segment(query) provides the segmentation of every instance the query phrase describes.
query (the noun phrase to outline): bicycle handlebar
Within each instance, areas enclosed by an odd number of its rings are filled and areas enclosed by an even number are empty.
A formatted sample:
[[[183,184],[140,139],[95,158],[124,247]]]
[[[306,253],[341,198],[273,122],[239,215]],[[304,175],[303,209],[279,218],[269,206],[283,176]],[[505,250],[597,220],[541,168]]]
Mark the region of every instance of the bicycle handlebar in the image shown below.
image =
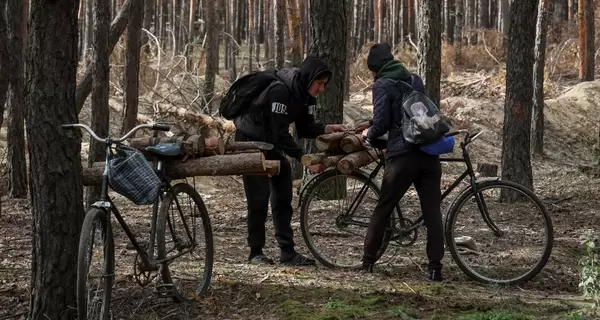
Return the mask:
[[[105,139],[98,137],[96,133],[88,126],[84,124],[63,124],[61,127],[65,130],[69,130],[77,128],[82,128],[86,130],[90,135],[94,139],[99,142],[105,142],[109,139],[114,142],[121,142],[127,139],[131,136],[137,131],[144,128],[149,129],[161,131],[169,131],[171,128],[171,126],[162,124],[142,124],[137,126],[132,129],[122,137],[118,139],[113,139],[107,138]]]

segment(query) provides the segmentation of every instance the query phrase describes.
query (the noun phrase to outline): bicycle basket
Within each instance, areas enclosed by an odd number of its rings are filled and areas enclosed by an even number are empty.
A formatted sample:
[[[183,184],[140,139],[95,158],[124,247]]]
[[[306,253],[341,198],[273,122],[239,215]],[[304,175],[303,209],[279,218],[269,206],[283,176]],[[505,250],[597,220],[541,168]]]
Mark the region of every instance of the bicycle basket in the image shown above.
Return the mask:
[[[152,204],[157,196],[161,181],[142,153],[135,149],[121,145],[117,145],[116,152],[110,156],[108,178],[110,187],[118,193],[124,196],[137,205],[145,205]]]

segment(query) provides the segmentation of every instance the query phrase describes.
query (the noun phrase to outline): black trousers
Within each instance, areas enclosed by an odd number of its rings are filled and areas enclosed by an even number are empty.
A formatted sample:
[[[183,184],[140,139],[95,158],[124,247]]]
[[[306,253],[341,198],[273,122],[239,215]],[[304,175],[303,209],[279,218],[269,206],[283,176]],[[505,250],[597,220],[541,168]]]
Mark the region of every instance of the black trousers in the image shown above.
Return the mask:
[[[386,226],[395,207],[413,183],[418,194],[427,232],[427,241],[426,250],[429,262],[429,269],[438,270],[442,268],[441,260],[444,254],[444,238],[441,213],[441,192],[440,188],[441,180],[441,165],[438,157],[416,151],[387,160],[381,186],[381,194],[377,205],[371,218],[364,244],[364,250],[363,263],[375,263],[378,250],[381,246]]]
[[[266,154],[266,160],[280,160],[280,173],[271,177],[265,176],[244,176],[243,181],[247,202],[248,214],[247,218],[248,234],[247,240],[250,248],[255,249],[264,247],[265,243],[265,225],[267,217],[269,201],[270,200],[275,232],[275,237],[281,250],[290,252],[294,250],[293,231],[291,227],[291,221],[293,213],[292,200],[292,171],[290,163],[282,152],[278,150],[272,150]],[[251,140],[238,131],[236,134],[236,141],[246,141]]]

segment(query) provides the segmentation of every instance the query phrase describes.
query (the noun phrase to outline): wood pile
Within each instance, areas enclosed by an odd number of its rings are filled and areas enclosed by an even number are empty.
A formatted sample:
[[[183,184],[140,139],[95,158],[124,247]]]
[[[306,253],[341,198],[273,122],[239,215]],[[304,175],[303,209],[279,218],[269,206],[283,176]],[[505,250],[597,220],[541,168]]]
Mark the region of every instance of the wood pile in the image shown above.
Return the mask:
[[[226,143],[222,137],[208,137],[198,133],[192,135],[180,133],[179,135],[168,137],[157,137],[151,136],[128,139],[129,147],[139,150],[151,164],[154,159],[153,155],[146,151],[146,147],[165,143],[178,145],[181,151],[180,155],[167,158],[165,161],[168,177],[175,179],[198,176],[252,175],[274,175],[279,174],[280,162],[265,159],[265,152],[273,149],[273,144],[255,141],[230,141]],[[89,186],[100,185],[105,162],[96,162],[91,167],[83,166],[83,184]]]
[[[320,136],[316,139],[315,143],[318,153],[307,154],[302,157],[301,161],[304,166],[321,165],[327,168],[336,167],[338,171],[344,174],[349,174],[353,171],[359,168],[368,165],[379,158],[375,150],[366,150],[360,134],[356,134],[348,132],[337,132],[339,133],[325,134]]]

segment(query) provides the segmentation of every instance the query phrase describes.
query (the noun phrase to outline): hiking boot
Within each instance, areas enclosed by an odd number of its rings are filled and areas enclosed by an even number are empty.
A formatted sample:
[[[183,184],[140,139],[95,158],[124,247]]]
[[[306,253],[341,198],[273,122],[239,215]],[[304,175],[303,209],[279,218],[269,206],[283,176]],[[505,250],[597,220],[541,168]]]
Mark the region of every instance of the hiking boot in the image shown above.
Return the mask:
[[[263,254],[259,254],[250,258],[249,261],[252,264],[260,265],[261,264],[273,265],[274,263],[274,261]]]
[[[280,263],[284,265],[295,266],[306,266],[315,265],[316,263],[317,262],[313,259],[303,255],[295,252],[291,253],[287,253],[283,252],[281,254]]]
[[[438,281],[443,281],[444,279],[442,275],[441,270],[429,270],[428,276],[428,280],[431,281],[440,282]]]

